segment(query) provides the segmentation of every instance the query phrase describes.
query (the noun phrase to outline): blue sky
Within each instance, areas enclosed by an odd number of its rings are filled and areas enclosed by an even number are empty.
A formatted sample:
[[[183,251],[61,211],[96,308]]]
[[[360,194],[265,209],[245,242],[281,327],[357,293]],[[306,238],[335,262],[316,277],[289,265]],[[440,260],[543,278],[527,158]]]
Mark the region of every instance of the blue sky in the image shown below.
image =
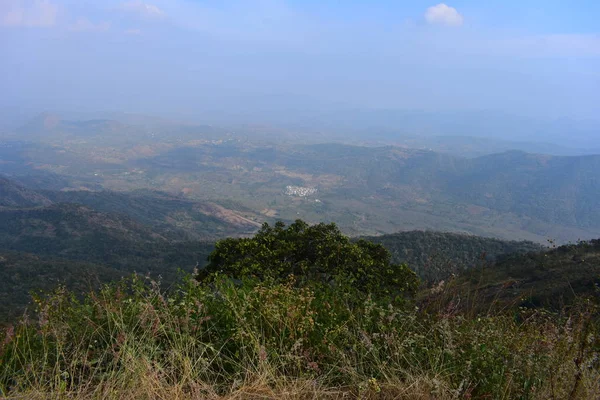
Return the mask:
[[[277,107],[273,102],[289,101],[290,107],[302,103],[326,106],[439,110],[491,110],[545,118],[567,117],[600,120],[600,1],[513,0],[491,1],[458,0],[439,3],[435,1],[219,0],[0,0],[0,88],[2,92],[0,106],[81,111],[102,110],[191,114],[204,110],[243,109],[259,104],[264,108]]]

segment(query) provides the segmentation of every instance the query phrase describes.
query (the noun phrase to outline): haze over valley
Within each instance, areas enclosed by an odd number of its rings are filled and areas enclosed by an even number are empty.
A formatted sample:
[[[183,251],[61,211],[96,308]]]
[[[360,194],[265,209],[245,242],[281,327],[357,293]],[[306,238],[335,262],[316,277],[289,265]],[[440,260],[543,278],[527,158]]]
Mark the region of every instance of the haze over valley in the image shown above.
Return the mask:
[[[107,191],[173,198],[175,202],[203,202],[191,208],[208,216],[221,218],[243,228],[239,234],[278,219],[289,221],[300,218],[310,222],[335,221],[350,235],[371,235],[416,229],[451,231],[510,239],[523,239],[544,243],[550,239],[561,243],[600,236],[600,208],[595,206],[600,188],[598,175],[600,156],[583,154],[567,156],[525,152],[511,147],[509,142],[484,141],[474,137],[447,137],[443,140],[424,135],[417,138],[437,148],[403,145],[360,145],[330,138],[323,133],[302,135],[298,132],[275,127],[242,126],[226,128],[216,126],[186,124],[137,115],[121,119],[65,120],[58,115],[46,113],[5,134],[0,151],[4,175],[34,190],[53,190],[63,194],[51,195],[59,202],[89,203],[94,207],[107,210],[99,199]],[[126,214],[134,212],[122,206],[118,211]],[[223,234],[234,234],[236,230],[224,230]],[[189,234],[203,235],[195,228]]]
[[[355,2],[341,6],[282,0],[266,1],[113,1],[76,4],[69,0],[9,0],[0,6],[0,86],[7,95],[0,98],[0,174],[31,190],[63,192],[56,202],[82,202],[104,211],[114,211],[100,200],[104,196],[158,197],[160,201],[188,202],[176,227],[192,237],[219,237],[248,234],[264,222],[303,220],[310,222],[334,221],[350,236],[374,235],[419,229],[456,232],[500,238],[562,243],[597,237],[600,233],[598,165],[600,150],[600,44],[594,18],[597,4],[574,7],[536,2],[525,4],[459,2],[455,4],[395,4],[385,0],[377,7]],[[231,224],[226,228],[204,228],[189,216],[190,211]],[[140,214],[121,206],[118,211],[139,218]]]

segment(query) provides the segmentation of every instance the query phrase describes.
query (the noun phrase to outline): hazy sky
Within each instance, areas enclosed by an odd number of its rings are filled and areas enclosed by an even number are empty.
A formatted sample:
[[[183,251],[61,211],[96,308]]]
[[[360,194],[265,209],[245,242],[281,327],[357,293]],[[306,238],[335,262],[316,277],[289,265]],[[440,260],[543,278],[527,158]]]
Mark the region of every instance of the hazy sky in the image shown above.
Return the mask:
[[[0,0],[0,105],[46,109],[103,110],[192,113],[200,109],[225,107],[242,108],[263,102],[265,107],[283,101],[354,107],[393,108],[436,110],[485,109],[535,116],[600,119],[600,3],[596,0],[457,0],[446,4],[433,1],[221,0]]]

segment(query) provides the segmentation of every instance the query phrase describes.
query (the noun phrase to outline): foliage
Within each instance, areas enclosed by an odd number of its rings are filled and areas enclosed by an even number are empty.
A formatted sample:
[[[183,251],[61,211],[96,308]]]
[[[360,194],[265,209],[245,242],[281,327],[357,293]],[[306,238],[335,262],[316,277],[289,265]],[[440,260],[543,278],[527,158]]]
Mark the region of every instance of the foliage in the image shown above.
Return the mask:
[[[219,241],[204,272],[186,276],[167,292],[151,279],[136,275],[92,291],[83,297],[61,287],[48,294],[34,296],[35,309],[0,334],[0,395],[7,397],[76,398],[193,398],[252,397],[258,389],[262,398],[325,398],[330,396],[366,398],[455,398],[583,399],[600,397],[600,324],[598,304],[583,298],[575,298],[569,307],[551,313],[543,308],[471,313],[442,301],[430,303],[425,311],[411,303],[390,301],[389,294],[395,290],[404,295],[416,289],[416,276],[404,265],[395,270],[384,247],[361,240],[354,242],[342,235],[334,224],[310,226],[300,220],[291,225],[264,226],[255,237]],[[596,241],[576,246],[561,247],[538,256],[563,261],[591,255],[599,247]],[[482,304],[491,300],[485,295],[473,300]]]
[[[171,286],[180,276],[180,271],[191,272],[195,266],[203,266],[213,246],[211,243],[197,242],[142,244],[131,241],[113,242],[82,240],[73,247],[60,247],[60,242],[51,242],[55,247],[49,246],[29,249],[40,253],[36,254],[21,252],[0,250],[0,325],[5,323],[22,314],[30,303],[29,293],[41,290],[48,291],[62,285],[78,294],[136,272],[149,275],[158,280],[166,287]],[[70,248],[67,254],[62,252],[63,248]]]
[[[194,201],[162,192],[140,190],[129,193],[105,191],[41,191],[39,192],[56,203],[71,203],[80,204],[100,212],[114,214],[125,215],[144,225],[151,227],[153,231],[167,238],[174,240],[213,240],[219,237],[249,233],[255,231],[258,224],[242,220],[230,221],[219,215],[219,208],[212,203]],[[229,211],[232,215],[237,216],[234,211]]]
[[[40,194],[26,188],[6,178],[2,175],[0,175],[0,207],[25,207],[46,206],[51,204],[51,201]]]
[[[120,279],[123,273],[119,270],[101,265],[63,259],[37,256],[32,254],[0,251],[0,325],[9,321],[13,321],[25,313],[25,309],[31,302],[30,292],[50,292],[61,284],[77,295],[82,295],[93,289],[98,288],[104,283]]]
[[[202,241],[186,242],[172,242],[158,235],[150,228],[122,215],[102,213],[76,204],[58,204],[49,207],[11,210],[0,210],[0,249],[62,258],[103,265],[129,273],[136,271],[142,273],[151,272],[162,275],[172,281],[175,277],[178,267],[190,271],[198,263],[203,264],[214,245]]]
[[[96,398],[216,398],[220,396],[278,398],[324,398],[335,392],[341,397],[376,398],[501,398],[542,399],[553,398],[578,399],[597,398],[600,393],[599,380],[600,326],[594,317],[598,310],[591,305],[574,308],[564,317],[543,312],[523,311],[519,318],[501,315],[472,318],[464,315],[438,312],[427,314],[413,308],[398,307],[368,298],[349,307],[350,293],[332,286],[299,287],[293,279],[274,284],[246,280],[236,285],[230,279],[217,278],[209,285],[200,284],[190,276],[168,296],[153,282],[135,276],[129,280],[106,286],[81,300],[62,289],[36,300],[36,314],[5,330],[0,350],[0,394],[9,397]],[[295,382],[311,382],[310,391],[293,396],[289,394]]]
[[[200,280],[205,280],[219,274],[235,279],[251,278],[271,282],[281,282],[292,276],[297,277],[301,283],[310,282],[331,285],[348,285],[360,292],[378,296],[398,296],[414,294],[418,286],[418,278],[406,265],[391,264],[389,252],[382,246],[364,240],[352,241],[341,233],[335,224],[319,224],[311,226],[300,219],[287,227],[280,221],[272,227],[265,223],[259,232],[252,238],[227,238],[216,243],[215,250],[209,257],[207,266],[198,275]]]
[[[539,252],[545,248],[535,243],[526,241],[511,241],[447,232],[417,231],[410,231],[371,237],[364,237],[364,239],[381,244],[391,253],[392,261],[396,263],[406,263],[427,284],[449,279],[454,274],[460,274],[470,269],[492,264],[500,258],[512,255],[535,252]]]
[[[487,312],[491,309],[504,309],[518,307],[538,308],[542,307],[554,310],[560,310],[583,297],[600,304],[600,240],[593,240],[556,247],[548,251],[505,256],[492,265],[468,271],[451,282],[440,291],[435,288],[431,290],[431,296],[423,296],[429,301],[440,301],[457,306],[459,301],[462,308],[472,308],[478,311]]]

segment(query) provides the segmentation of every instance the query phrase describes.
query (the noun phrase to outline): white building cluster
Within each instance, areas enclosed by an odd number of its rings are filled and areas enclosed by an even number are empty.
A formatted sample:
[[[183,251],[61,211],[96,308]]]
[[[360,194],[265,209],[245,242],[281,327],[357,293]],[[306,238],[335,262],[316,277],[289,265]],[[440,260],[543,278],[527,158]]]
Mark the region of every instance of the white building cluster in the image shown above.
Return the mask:
[[[317,193],[317,189],[312,187],[307,187],[293,186],[287,185],[289,186],[286,186],[285,194],[291,196],[306,197],[314,194]]]

